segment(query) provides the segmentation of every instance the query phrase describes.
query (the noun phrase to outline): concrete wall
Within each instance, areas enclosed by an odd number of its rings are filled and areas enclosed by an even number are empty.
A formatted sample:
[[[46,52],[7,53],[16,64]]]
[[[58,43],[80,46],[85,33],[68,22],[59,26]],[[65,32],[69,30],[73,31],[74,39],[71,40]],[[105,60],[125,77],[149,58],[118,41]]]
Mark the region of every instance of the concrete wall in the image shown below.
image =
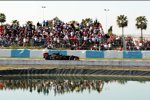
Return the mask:
[[[122,51],[112,50],[113,51],[108,50],[110,51],[105,51],[104,54],[104,58],[123,58],[123,54]]]
[[[15,57],[28,58],[30,57],[30,50],[25,49],[21,49],[17,50],[13,49],[15,50],[11,50],[11,57]]]
[[[86,50],[67,50],[67,55],[71,55],[78,56],[81,58],[85,58],[86,56]]]
[[[88,50],[46,50],[48,49],[39,50],[33,49],[35,50],[25,49],[0,49],[0,55],[1,59],[3,57],[21,58],[42,58],[44,52],[48,52],[50,54],[55,53],[59,53],[65,55],[72,55],[79,56],[81,58],[150,58],[150,51],[116,51],[118,50],[104,51]]]
[[[123,51],[123,58],[143,58],[143,55],[141,51]]]
[[[88,60],[84,61],[73,61],[69,60],[71,61],[61,60],[22,60],[10,59],[12,60],[8,59],[9,60],[0,59],[0,65],[43,65],[41,66],[46,65],[56,65],[71,66],[105,66],[116,67],[116,66],[120,67],[118,66],[123,67],[150,67],[150,61],[148,60],[107,60],[91,61],[86,61]]]
[[[9,49],[0,49],[0,57],[11,57],[11,50]]]
[[[87,50],[86,53],[86,57],[84,58],[104,58],[104,51],[99,51]]]
[[[39,58],[43,57],[43,52],[45,51],[39,50],[30,50],[30,58]]]
[[[141,51],[142,53],[142,58],[150,58],[150,51]]]

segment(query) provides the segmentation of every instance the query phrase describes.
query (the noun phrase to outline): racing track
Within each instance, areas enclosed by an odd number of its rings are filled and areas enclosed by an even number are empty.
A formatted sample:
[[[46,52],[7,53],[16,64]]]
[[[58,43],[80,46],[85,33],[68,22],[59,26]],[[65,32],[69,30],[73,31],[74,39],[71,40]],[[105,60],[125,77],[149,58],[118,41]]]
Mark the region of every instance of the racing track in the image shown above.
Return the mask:
[[[55,60],[31,59],[0,59],[0,64],[1,66],[14,65],[18,66],[21,65],[30,66],[28,65],[37,66],[41,66],[40,68],[19,68],[0,70],[0,75],[1,77],[7,75],[5,76],[17,75],[39,75],[63,75],[61,74],[68,75],[115,75],[132,76],[150,76],[150,70],[134,70],[130,70],[131,67],[138,67],[140,68],[145,67],[148,69],[149,69],[150,65],[150,61],[148,60],[109,60],[89,61],[85,60],[87,61],[79,60],[81,61],[62,60]],[[94,66],[101,67],[109,67],[113,69],[113,70],[103,69],[88,69],[91,68]],[[70,70],[69,66],[84,66],[84,69],[76,68],[71,68]],[[115,67],[125,68],[129,68],[129,70],[122,70],[114,69],[112,68]],[[50,66],[48,67],[50,68],[42,69],[42,66]],[[63,66],[67,66],[67,68],[59,68],[59,66]],[[51,68],[52,65],[58,66],[57,68]]]

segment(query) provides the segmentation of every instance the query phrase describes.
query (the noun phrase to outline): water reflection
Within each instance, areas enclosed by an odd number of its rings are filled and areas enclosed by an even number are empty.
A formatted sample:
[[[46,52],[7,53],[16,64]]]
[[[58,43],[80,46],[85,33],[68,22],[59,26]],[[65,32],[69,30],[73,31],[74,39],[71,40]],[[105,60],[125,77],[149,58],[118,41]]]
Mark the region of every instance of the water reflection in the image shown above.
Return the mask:
[[[91,91],[95,91],[99,93],[102,91],[105,84],[106,83],[114,82],[115,81],[121,84],[125,84],[128,80],[115,80],[100,78],[95,79],[89,78],[65,78],[57,77],[45,78],[47,79],[40,77],[42,78],[32,78],[27,77],[25,78],[5,78],[0,80],[0,90],[15,90],[19,89],[26,90],[31,92],[35,91],[39,93],[43,93],[43,94],[47,95],[51,92],[49,91],[53,91],[55,96],[60,94],[76,92],[85,92],[83,91],[88,90],[90,94]],[[142,81],[140,82],[144,82],[146,81]]]
[[[33,91],[37,91],[39,93],[49,94],[50,91],[54,91],[54,93],[55,95],[60,94],[62,94],[70,92],[83,92],[83,91],[88,89],[89,93],[92,90],[96,91],[100,93],[102,90],[104,85],[104,81],[100,80],[92,80],[94,81],[88,80],[82,80],[84,81],[77,80],[79,81],[64,80],[58,81],[60,80],[1,80],[0,83],[0,89],[3,90],[8,89],[15,90],[19,89],[28,90],[31,92]]]

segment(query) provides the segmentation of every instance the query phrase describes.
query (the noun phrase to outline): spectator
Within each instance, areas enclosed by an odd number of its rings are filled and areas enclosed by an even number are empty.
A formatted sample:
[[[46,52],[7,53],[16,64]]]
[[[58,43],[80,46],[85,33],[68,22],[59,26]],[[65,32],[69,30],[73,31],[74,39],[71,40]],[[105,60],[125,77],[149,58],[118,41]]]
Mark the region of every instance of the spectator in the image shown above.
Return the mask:
[[[98,50],[97,47],[100,47],[102,51],[103,50],[108,50],[115,49],[119,47],[123,47],[122,37],[116,36],[112,34],[110,36],[106,34],[104,34],[102,26],[97,20],[93,22],[92,20],[88,18],[79,23],[75,21],[71,21],[70,23],[65,23],[60,20],[57,17],[49,21],[46,21],[42,24],[38,22],[35,28],[35,25],[33,25],[32,21],[28,21],[26,25],[21,26],[13,24],[11,25],[7,24],[2,27],[0,27],[0,46],[3,47],[8,47],[14,45],[21,46],[25,47],[26,45],[34,47],[35,46],[42,48],[46,47],[50,47],[54,49],[61,48],[69,49],[70,48],[76,49],[87,50],[93,49]],[[141,43],[135,40],[134,41],[132,37],[127,37],[126,40],[127,49],[130,50],[138,50],[138,49],[142,50],[146,50],[150,49],[150,42],[145,40]]]

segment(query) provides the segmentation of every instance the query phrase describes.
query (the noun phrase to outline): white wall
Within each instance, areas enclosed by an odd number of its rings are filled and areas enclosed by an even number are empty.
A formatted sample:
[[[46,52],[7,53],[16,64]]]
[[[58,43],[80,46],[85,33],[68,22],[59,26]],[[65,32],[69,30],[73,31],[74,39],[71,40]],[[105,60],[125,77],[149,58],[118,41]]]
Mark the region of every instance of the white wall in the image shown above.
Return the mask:
[[[145,58],[150,58],[150,51],[141,51],[142,53],[142,57]]]
[[[108,50],[110,51],[105,51],[104,54],[104,58],[123,58],[123,52],[122,51],[110,50],[112,51]]]
[[[67,55],[71,55],[78,56],[81,58],[86,58],[86,50],[67,50]]]
[[[11,57],[11,49],[0,49],[0,57]]]
[[[42,58],[43,56],[43,50],[30,50],[30,58]]]
[[[123,51],[109,50],[111,51],[104,51],[104,58],[123,58]],[[71,55],[78,56],[81,58],[86,58],[86,50],[65,50],[67,51],[67,55]],[[35,49],[37,50],[30,50],[30,58],[43,58],[43,54],[45,49],[41,50]],[[11,57],[11,49],[0,49],[0,57],[2,58],[3,57],[7,57],[5,58],[10,57]],[[142,55],[142,58],[150,58],[150,51],[141,51]],[[19,50],[21,50],[20,48]],[[24,50],[23,48],[22,50]]]

